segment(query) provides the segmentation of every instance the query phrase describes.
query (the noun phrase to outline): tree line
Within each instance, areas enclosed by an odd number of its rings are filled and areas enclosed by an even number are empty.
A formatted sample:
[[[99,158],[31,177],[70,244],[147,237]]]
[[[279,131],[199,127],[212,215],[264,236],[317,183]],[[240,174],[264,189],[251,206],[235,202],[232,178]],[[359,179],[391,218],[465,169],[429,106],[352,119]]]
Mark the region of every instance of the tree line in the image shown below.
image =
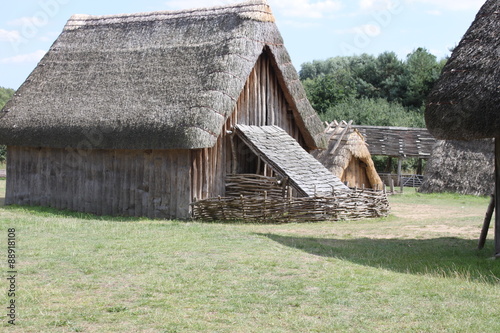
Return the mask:
[[[13,95],[15,91],[11,89],[0,87],[0,109],[4,108],[3,107],[7,102]],[[2,145],[0,145],[0,163],[4,163],[6,158],[6,146]]]
[[[302,64],[299,74],[311,104],[323,120],[327,121],[338,120],[353,120],[354,124],[365,125],[419,127],[425,127],[423,114],[425,99],[438,78],[447,59],[439,60],[424,48],[418,48],[406,56],[405,60],[400,60],[394,52],[384,52],[377,56],[365,54],[352,56],[334,57],[324,60],[317,60]]]

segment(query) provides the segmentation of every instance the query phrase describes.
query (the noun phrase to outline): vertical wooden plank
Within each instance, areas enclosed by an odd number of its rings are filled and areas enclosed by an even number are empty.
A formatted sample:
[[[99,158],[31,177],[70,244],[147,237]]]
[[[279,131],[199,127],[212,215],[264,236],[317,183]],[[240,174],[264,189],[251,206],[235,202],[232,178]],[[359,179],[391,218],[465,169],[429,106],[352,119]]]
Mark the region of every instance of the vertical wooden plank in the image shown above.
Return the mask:
[[[266,78],[267,80],[266,69],[266,64],[265,57],[261,57],[261,64],[260,68],[261,84],[260,88],[261,92],[261,110],[262,114],[261,119],[261,125],[267,125],[269,124],[266,104],[267,104],[267,85]]]
[[[22,186],[20,174],[21,160],[20,162],[22,152],[21,151],[21,147],[14,147],[16,148],[12,150],[13,154],[15,157],[13,161],[13,170],[14,168],[13,177],[14,179],[12,188],[13,200],[12,204],[21,204],[20,195],[20,190]]]
[[[177,179],[179,180],[178,187],[179,190],[177,206],[178,206],[177,214],[176,218],[182,219],[186,219],[190,218],[190,201],[191,193],[189,183],[190,178],[189,157],[189,152],[185,150],[180,150],[182,151],[177,151],[178,162],[177,175]]]
[[[202,198],[204,199],[209,197],[209,172],[208,161],[209,163],[208,154],[208,150],[209,149],[206,148],[202,149],[202,157],[203,175]]]
[[[140,169],[143,151],[142,150],[138,151],[134,152],[133,168],[133,172],[131,180],[132,181],[133,191],[131,194],[131,204],[134,210],[134,216],[141,216],[142,210],[141,211],[142,200],[140,200],[141,196],[140,192],[140,188],[142,183],[142,172]]]
[[[84,206],[84,193],[79,189],[82,176],[81,172],[87,162],[88,155],[91,153],[87,150],[85,155],[79,160],[78,155],[72,154],[65,149],[59,149],[61,156],[61,168],[66,169],[66,184],[64,187],[64,205],[68,210],[77,211],[82,211]]]
[[[172,196],[175,194],[171,192],[172,177],[171,172],[172,164],[170,151],[164,151],[161,168],[162,170],[162,204],[163,208],[162,213],[162,219],[171,219],[172,203]]]
[[[65,149],[61,149],[64,156],[64,163],[63,167],[67,167],[68,164],[71,164],[71,168],[73,172],[71,176],[72,180],[71,181],[72,184],[69,189],[68,209],[75,211],[85,211],[85,194],[81,187],[85,175],[83,172],[85,169],[85,167],[88,163],[88,155],[92,154],[89,150],[87,156],[79,161],[71,154]],[[68,158],[72,158],[71,162]]]
[[[120,193],[120,214],[126,216],[130,216],[129,208],[130,192],[131,187],[130,184],[131,165],[130,164],[131,157],[129,151],[123,151],[122,154],[123,155],[121,160],[122,178],[119,189]]]
[[[170,165],[170,186],[170,215],[169,213],[170,218],[176,218],[178,215],[178,199],[179,187],[178,183],[179,179],[177,179],[178,160],[177,151],[170,151],[169,155]]]
[[[15,165],[17,160],[17,156],[16,151],[17,147],[13,146],[7,146],[7,166],[6,170],[7,174],[6,183],[6,189],[5,204],[8,205],[15,204],[15,196],[16,182]]]
[[[205,185],[204,172],[203,161],[203,149],[200,149],[197,154],[198,155],[197,159],[198,171],[198,182],[199,180],[198,189],[198,199],[203,199],[203,189]]]
[[[122,180],[122,175],[119,168],[122,163],[120,163],[122,156],[121,150],[114,150],[108,152],[112,155],[111,162],[111,175],[112,181],[110,185],[111,191],[110,197],[111,207],[111,215],[115,216],[120,215],[121,193],[120,187],[120,183]]]
[[[30,199],[30,205],[35,206],[39,206],[41,201],[41,195],[42,191],[41,184],[41,162],[42,148],[33,148],[33,157],[34,159],[32,169],[33,174],[31,175],[32,181],[30,192],[31,192]]]
[[[112,178],[112,157],[113,159],[112,153],[105,150],[101,150],[103,165],[103,179],[102,184],[103,188],[102,197],[102,215],[111,215],[112,211],[112,202],[111,191],[113,179]]]
[[[157,152],[157,150],[153,150],[151,154],[150,155],[148,166],[149,171],[148,175],[149,179],[148,182],[149,186],[148,199],[148,215],[151,219],[155,218],[155,183],[155,173],[154,162]]]
[[[141,204],[142,216],[148,216],[148,210],[149,190],[149,171],[148,167],[150,156],[150,152],[149,150],[145,150],[143,155],[142,172],[141,198]]]
[[[198,166],[197,164],[198,150],[192,150],[190,151],[192,162],[191,161],[192,167],[191,185],[193,196],[191,200],[194,201],[200,199],[198,191]]]
[[[155,150],[154,153],[153,165],[152,166],[154,171],[153,174],[154,174],[151,194],[153,198],[153,213],[155,218],[162,218],[162,211],[163,211],[161,199],[162,199],[162,192],[161,187],[162,183],[161,176],[162,172],[161,171],[161,163],[163,156],[163,151],[159,150]]]
[[[106,198],[105,197],[105,183],[106,179],[105,172],[106,174],[105,164],[105,160],[104,162],[105,156],[103,150],[100,149],[95,151],[96,153],[96,181],[94,189],[95,190],[97,203],[96,208],[98,215],[104,215],[104,207]]]

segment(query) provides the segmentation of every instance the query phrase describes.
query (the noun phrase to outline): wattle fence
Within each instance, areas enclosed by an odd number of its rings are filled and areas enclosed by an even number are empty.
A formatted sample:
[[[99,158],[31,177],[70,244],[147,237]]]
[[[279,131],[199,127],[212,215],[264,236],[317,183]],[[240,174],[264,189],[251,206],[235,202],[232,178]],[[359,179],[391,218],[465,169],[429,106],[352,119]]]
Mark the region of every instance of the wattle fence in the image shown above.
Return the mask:
[[[252,175],[253,179],[238,175],[238,181],[233,178],[227,183],[232,184],[231,196],[211,198],[193,202],[193,215],[195,219],[207,221],[238,221],[264,223],[310,222],[325,221],[352,220],[388,216],[390,209],[385,191],[377,191],[365,189],[353,189],[344,192],[334,193],[330,196],[296,197],[286,195],[291,192],[285,189],[285,182],[280,182],[277,178],[267,177],[264,182]],[[244,194],[238,194],[235,187],[245,188]],[[245,186],[238,186],[242,181]]]

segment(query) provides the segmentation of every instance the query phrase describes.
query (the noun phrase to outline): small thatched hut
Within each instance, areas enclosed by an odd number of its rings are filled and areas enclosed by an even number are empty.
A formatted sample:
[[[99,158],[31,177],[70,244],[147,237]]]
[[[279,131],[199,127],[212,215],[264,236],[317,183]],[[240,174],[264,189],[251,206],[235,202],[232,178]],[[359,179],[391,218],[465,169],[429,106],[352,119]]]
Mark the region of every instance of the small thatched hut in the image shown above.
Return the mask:
[[[70,18],[61,34],[35,69],[0,113],[0,143],[8,145],[7,186],[6,204],[41,205],[105,215],[121,215],[169,218],[190,218],[190,204],[197,200],[224,195],[226,175],[230,173],[263,173],[274,171],[253,154],[233,132],[238,125],[277,126],[298,142],[307,152],[322,146],[323,125],[309,103],[276,26],[269,6],[262,0],[227,6],[179,11],[103,16],[74,15]],[[332,176],[331,187],[347,188]],[[313,179],[315,175],[309,175],[304,179]]]
[[[421,193],[434,193],[449,192],[474,195],[489,195],[493,193],[494,189],[494,174],[492,171],[494,168],[494,142],[490,139],[465,141],[445,140],[439,140],[435,145],[431,156],[426,165],[424,180],[419,190]]]
[[[500,204],[500,115],[499,111],[500,99],[500,66],[498,66],[500,45],[500,2],[496,0],[487,0],[481,8],[472,24],[454,51],[444,67],[440,78],[428,97],[425,116],[428,129],[437,139],[456,140],[468,140],[488,138],[495,138],[495,202],[497,211],[495,225],[495,247],[496,255],[500,257],[500,215],[498,211]]]
[[[384,184],[377,172],[363,135],[349,124],[342,122],[340,124],[334,121],[326,128],[325,133],[329,139],[328,148],[325,150],[317,150],[312,152],[313,156],[320,161],[323,165],[344,182],[346,182],[352,187],[382,189]]]

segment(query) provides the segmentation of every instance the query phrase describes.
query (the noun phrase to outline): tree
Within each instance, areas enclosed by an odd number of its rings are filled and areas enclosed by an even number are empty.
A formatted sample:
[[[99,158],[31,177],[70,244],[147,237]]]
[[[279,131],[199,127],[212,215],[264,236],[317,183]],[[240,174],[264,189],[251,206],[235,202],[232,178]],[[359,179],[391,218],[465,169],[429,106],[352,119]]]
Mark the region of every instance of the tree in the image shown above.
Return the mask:
[[[418,48],[407,56],[406,62],[407,74],[407,82],[406,80],[407,89],[406,94],[403,100],[403,105],[418,108],[422,108],[426,97],[439,77],[444,61],[438,62],[435,56],[431,54],[424,48]]]
[[[303,83],[312,106],[319,114],[326,112],[331,107],[343,101],[348,98],[356,95],[355,81],[348,71],[342,69],[330,74],[322,74],[314,79],[306,79]]]
[[[362,125],[385,126],[420,127],[426,127],[421,113],[417,111],[407,109],[397,102],[390,102],[383,98],[349,98],[338,104],[331,107],[324,113],[319,115],[323,121],[344,120],[352,120],[356,124]]]
[[[8,89],[6,88],[0,87],[0,108],[1,110],[6,103],[13,95],[15,91],[12,89]],[[0,163],[4,163],[6,159],[6,147],[2,145],[0,145]]]

